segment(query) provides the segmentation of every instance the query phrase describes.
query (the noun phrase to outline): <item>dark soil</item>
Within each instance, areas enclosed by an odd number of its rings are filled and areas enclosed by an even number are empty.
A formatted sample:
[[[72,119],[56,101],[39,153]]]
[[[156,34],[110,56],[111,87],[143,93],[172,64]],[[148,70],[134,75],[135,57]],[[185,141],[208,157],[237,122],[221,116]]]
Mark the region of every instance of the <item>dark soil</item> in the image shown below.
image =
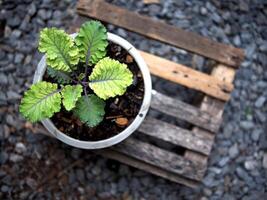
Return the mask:
[[[110,43],[108,46],[107,56],[117,60],[128,65],[128,67],[134,76],[134,80],[132,85],[128,87],[126,92],[124,95],[113,98],[106,100],[105,115],[103,120],[98,126],[91,128],[86,125],[79,120],[71,111],[69,112],[64,109],[63,106],[60,112],[55,114],[51,119],[58,129],[64,133],[74,138],[87,141],[96,141],[106,139],[111,137],[117,134],[122,131],[129,126],[137,115],[141,106],[143,100],[144,92],[144,85],[142,76],[137,64],[128,53],[128,52],[116,44]],[[45,75],[44,80],[55,82]],[[88,86],[88,93],[94,93]],[[80,69],[85,70],[81,66]]]

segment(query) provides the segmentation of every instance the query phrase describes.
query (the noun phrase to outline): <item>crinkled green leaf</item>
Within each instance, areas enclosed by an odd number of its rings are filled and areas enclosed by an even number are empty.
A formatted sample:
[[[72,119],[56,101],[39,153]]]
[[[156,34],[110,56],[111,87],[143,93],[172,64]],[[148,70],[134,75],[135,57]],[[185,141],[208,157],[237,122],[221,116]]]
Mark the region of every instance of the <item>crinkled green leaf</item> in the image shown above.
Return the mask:
[[[70,85],[66,85],[61,92],[61,94],[63,98],[63,104],[67,111],[69,111],[75,107],[77,101],[81,96],[82,91],[83,89],[81,85],[76,85],[72,86]]]
[[[127,87],[132,84],[133,79],[133,75],[129,69],[128,70],[127,65],[123,64],[118,61],[106,57],[98,62],[95,66],[90,76],[89,77],[90,82],[89,83],[90,88],[101,98],[104,99],[104,100],[117,95],[121,95],[125,93]]]
[[[90,95],[86,96],[82,96],[78,101],[73,111],[74,111],[74,113],[82,122],[86,123],[89,127],[93,127],[99,124],[103,119],[105,112],[104,107],[105,109],[105,102],[101,99],[95,95]]]
[[[75,39],[75,41],[78,47],[80,53],[80,57],[81,61],[86,62],[86,58],[88,59],[88,63],[95,64],[106,55],[106,48],[108,44],[107,37],[107,33],[106,29],[100,22],[96,21],[90,21],[85,23],[81,26],[81,27],[79,32]]]
[[[66,84],[71,82],[71,78],[69,74],[66,72],[58,70],[56,70],[48,66],[47,69],[47,73],[48,75],[59,83],[62,84]]]
[[[26,91],[20,105],[20,111],[25,118],[33,122],[34,122],[47,118],[51,117],[56,112],[60,111],[61,105],[61,97],[57,84],[53,84],[48,82],[43,81],[32,85],[30,89]]]
[[[46,53],[46,61],[48,65],[55,69],[68,72],[75,68],[79,61],[79,52],[78,48],[74,45],[74,42],[72,38],[66,33],[62,30],[61,30],[54,28],[46,28],[41,31],[39,44],[39,48],[40,52]]]

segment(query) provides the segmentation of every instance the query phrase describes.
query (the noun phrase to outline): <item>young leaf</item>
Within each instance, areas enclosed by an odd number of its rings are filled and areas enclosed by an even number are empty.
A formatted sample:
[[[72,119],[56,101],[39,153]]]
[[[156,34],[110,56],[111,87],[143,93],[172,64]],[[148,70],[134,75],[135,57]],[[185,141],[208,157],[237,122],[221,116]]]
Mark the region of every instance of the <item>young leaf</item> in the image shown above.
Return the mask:
[[[66,84],[71,82],[71,79],[68,73],[63,71],[57,70],[54,69],[48,66],[47,69],[47,73],[48,75],[59,83],[62,84]]]
[[[46,28],[41,31],[39,45],[39,51],[45,53],[46,53],[46,61],[48,65],[57,70],[59,70],[69,72],[78,64],[79,60],[79,53],[78,49],[74,44],[74,42],[70,36],[62,30],[61,30],[54,28]]]
[[[83,122],[86,123],[89,127],[93,127],[99,124],[103,119],[105,112],[104,107],[105,109],[105,102],[101,99],[95,95],[89,95],[87,96],[82,96],[78,101],[74,110],[74,114]]]
[[[107,37],[107,33],[106,29],[100,22],[96,21],[90,21],[85,23],[81,26],[81,27],[79,32],[75,39],[75,43],[77,44],[80,54],[80,57],[81,61],[88,63],[94,64],[96,63],[106,55],[106,48],[108,44]]]
[[[20,111],[25,118],[33,122],[34,122],[47,118],[51,117],[52,115],[60,110],[61,104],[61,96],[59,92],[57,84],[53,84],[48,82],[43,81],[32,85],[30,89],[26,91],[20,105]]]
[[[77,101],[81,96],[82,90],[82,86],[80,85],[70,86],[72,85],[66,85],[61,92],[62,98],[63,96],[63,104],[67,111],[69,111],[74,108]]]
[[[95,66],[90,76],[89,77],[90,82],[89,83],[90,88],[101,98],[105,100],[111,97],[113,97],[117,95],[121,95],[125,93],[127,87],[132,84],[133,78],[133,76],[131,72],[127,67],[127,65],[121,63],[115,60],[114,60],[107,57],[98,62]]]

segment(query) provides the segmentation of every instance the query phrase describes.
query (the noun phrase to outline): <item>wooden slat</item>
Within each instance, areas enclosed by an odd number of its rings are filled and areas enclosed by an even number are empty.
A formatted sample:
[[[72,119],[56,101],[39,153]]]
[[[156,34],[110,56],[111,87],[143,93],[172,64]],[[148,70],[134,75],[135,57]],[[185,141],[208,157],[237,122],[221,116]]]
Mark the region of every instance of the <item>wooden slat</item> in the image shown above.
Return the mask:
[[[202,153],[206,155],[209,155],[212,145],[212,140],[208,137],[199,136],[188,130],[183,129],[171,124],[155,119],[150,117],[146,117],[146,118],[139,128],[138,130],[143,133],[145,134],[176,145],[184,147],[187,149],[189,149]]]
[[[151,165],[136,159],[124,154],[108,149],[104,150],[102,150],[96,151],[96,152],[104,157],[105,157],[116,160],[125,164],[129,165],[138,169],[143,170],[149,173],[165,178],[174,182],[178,183],[194,188],[198,186],[199,184],[199,182],[189,179],[186,178],[175,173],[172,173],[165,170],[157,167],[158,166]]]
[[[216,42],[204,37],[194,33],[188,32],[160,21],[157,21],[149,17],[138,14],[116,6],[107,3],[103,0],[79,0],[77,6],[77,12],[82,15],[89,17],[95,18],[102,21],[116,25],[137,33],[144,35],[153,39],[158,40],[195,53],[235,67],[239,67],[240,64],[244,56],[244,52],[240,49],[231,46]]]
[[[212,132],[216,132],[219,128],[221,120],[221,119],[211,115],[207,112],[203,111],[198,108],[185,103],[177,99],[171,98],[167,96],[153,90],[152,93],[151,108],[152,108],[161,112],[172,116],[181,119],[190,123],[196,125]]]
[[[187,87],[193,89],[197,90],[209,95],[217,98],[223,100],[227,101],[230,97],[230,93],[233,89],[233,85],[230,83],[224,82],[207,74],[198,71],[188,67],[173,62],[151,54],[147,53],[143,51],[140,51],[141,55],[149,67],[151,73],[156,76],[169,80]]]
[[[223,112],[224,108],[224,102],[221,101],[217,99],[213,98],[209,96],[205,96],[200,106],[200,109],[208,113],[217,117],[218,118],[222,117]],[[235,74],[235,70],[229,67],[219,64],[213,70],[211,74],[213,76],[223,81],[230,83],[232,83],[234,79]],[[201,154],[194,152],[188,149],[185,153],[185,157],[189,159],[192,159],[206,162],[207,158],[202,156]],[[202,129],[198,127],[194,127],[192,131],[196,134],[198,135],[202,135],[203,136],[209,134],[207,131]],[[212,141],[214,141],[215,134],[213,135],[212,136]]]
[[[191,160],[188,160],[183,157],[155,146],[132,138],[128,138],[128,139],[112,148],[112,150],[119,152],[149,164],[154,165],[160,168],[170,172],[179,174],[185,177],[195,180],[199,180],[203,177],[205,166],[201,165],[201,163],[195,162]]]

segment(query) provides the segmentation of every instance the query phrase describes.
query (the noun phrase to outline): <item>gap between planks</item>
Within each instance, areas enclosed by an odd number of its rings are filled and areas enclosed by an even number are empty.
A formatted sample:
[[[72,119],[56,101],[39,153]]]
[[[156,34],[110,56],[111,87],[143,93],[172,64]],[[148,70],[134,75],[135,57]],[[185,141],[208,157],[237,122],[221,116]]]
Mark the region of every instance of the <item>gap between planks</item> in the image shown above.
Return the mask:
[[[224,102],[221,101],[217,99],[213,98],[209,96],[205,96],[200,106],[200,109],[213,115],[214,116],[221,118],[223,113],[224,107]],[[211,75],[218,78],[219,79],[226,82],[231,83],[233,82],[235,74],[235,70],[222,64],[218,64],[212,71]],[[190,150],[186,150],[185,155],[186,158],[191,159],[197,160],[200,162],[207,162],[207,157],[204,156],[196,152]],[[192,131],[196,134],[205,136],[206,135],[210,135],[210,133],[198,127],[194,127]],[[215,135],[214,133],[212,136],[212,141],[214,141]]]
[[[188,179],[179,175],[175,173],[168,172],[165,170],[141,161],[139,161],[133,158],[118,152],[111,150],[100,150],[94,152],[107,158],[116,160],[120,162],[131,166],[144,171],[148,173],[151,173],[157,176],[167,179],[171,181],[185,185],[189,187],[195,188],[196,187],[200,184],[198,183],[200,182],[189,179]]]
[[[160,21],[157,21],[149,17],[138,14],[108,3],[103,0],[79,0],[77,4],[77,10],[78,14],[93,18],[122,27],[126,29],[143,35],[151,38],[189,51],[212,59],[217,61],[237,68],[240,64],[244,57],[244,53],[242,50],[229,45],[222,44],[209,39],[194,33],[183,30],[174,26],[172,26]]]
[[[160,168],[169,172],[181,175],[187,178],[199,181],[201,180],[205,172],[206,166],[199,162],[195,160],[190,160],[184,157],[168,151],[148,143],[140,141],[131,137],[115,146],[111,147],[111,151],[112,150],[119,152],[128,156],[136,159],[141,162],[144,162],[148,164],[156,166]]]

